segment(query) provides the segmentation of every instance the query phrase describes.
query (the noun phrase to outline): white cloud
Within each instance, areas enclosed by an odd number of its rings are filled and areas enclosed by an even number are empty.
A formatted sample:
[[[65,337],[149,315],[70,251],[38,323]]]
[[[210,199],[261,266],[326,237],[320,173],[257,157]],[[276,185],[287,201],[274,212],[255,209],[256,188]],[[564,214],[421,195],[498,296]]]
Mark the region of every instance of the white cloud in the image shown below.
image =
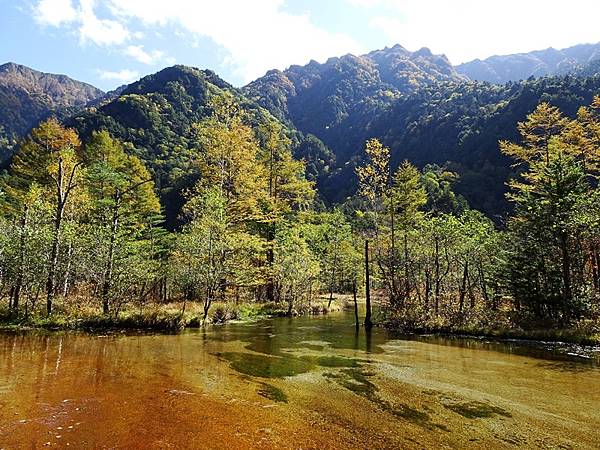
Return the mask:
[[[377,5],[381,3],[381,0],[347,0],[347,2],[354,6],[367,7],[372,7]]]
[[[37,22],[44,25],[49,25],[57,27],[65,23],[73,22],[77,16],[77,12],[74,8],[70,0],[42,0],[34,7],[34,16]]]
[[[101,79],[106,80],[116,81],[122,83],[128,83],[133,81],[139,78],[139,74],[137,71],[133,71],[128,69],[117,71],[99,71],[99,75]]]
[[[75,8],[70,0],[40,0],[34,8],[34,16],[38,23],[58,27],[64,24],[70,24],[75,26],[81,42],[83,43],[92,42],[98,45],[105,46],[118,44],[122,44],[131,38],[131,34],[122,23],[114,20],[105,19],[101,19],[97,17],[94,10],[96,5],[96,0],[79,0]]]
[[[157,50],[155,50],[148,52],[144,50],[143,46],[139,45],[131,45],[126,47],[124,51],[126,55],[131,57],[143,64],[151,65],[163,59],[164,55],[164,52]]]
[[[454,0],[450,1],[428,0],[346,0],[353,3],[366,1],[375,7],[369,22],[371,29],[386,36],[390,44],[398,43],[412,50],[427,46],[437,53],[445,53],[454,64],[498,54],[507,54],[542,49],[549,47],[562,48],[582,43],[600,42],[600,29],[597,25],[597,19],[600,15],[600,3],[596,0],[573,0],[566,2],[559,0],[504,0],[500,2],[490,2],[478,0]]]
[[[79,29],[80,39],[84,42],[90,41],[98,45],[108,45],[121,44],[130,39],[130,33],[122,24],[114,20],[100,19],[94,13],[95,0],[80,0],[80,4],[79,19],[81,24]]]
[[[131,44],[121,50],[127,55],[144,64],[152,64],[162,61],[169,63],[175,62],[159,50],[149,51],[135,42],[140,40],[138,33],[127,29],[136,21],[155,28],[165,27],[165,33],[182,33],[184,39],[191,45],[203,38],[209,38],[223,50],[223,63],[231,65],[235,74],[244,81],[249,81],[274,68],[283,69],[292,64],[305,64],[311,59],[322,61],[331,56],[338,56],[349,52],[360,53],[364,49],[346,34],[329,32],[315,25],[308,14],[294,14],[284,11],[285,0],[242,1],[238,0],[203,1],[191,0],[109,0],[72,0],[75,6],[68,0],[39,0],[36,8],[41,22],[58,26],[68,23],[76,30],[82,43],[92,42],[98,45],[105,46]],[[61,15],[53,16],[48,12],[52,8],[45,3],[62,2],[63,6]],[[109,14],[97,17],[96,11]]]
[[[364,49],[346,34],[332,33],[316,26],[307,14],[292,14],[283,10],[284,0],[241,1],[237,0],[224,0],[207,2],[191,0],[171,0],[167,2],[160,0],[108,0],[109,6],[115,15],[125,20],[138,19],[147,25],[158,26],[174,25],[192,35],[190,42],[194,41],[193,36],[209,38],[225,50],[226,54],[224,62],[233,66],[238,75],[246,82],[255,78],[272,68],[284,68],[292,64],[305,64],[311,59],[321,60],[350,52],[359,53]]]

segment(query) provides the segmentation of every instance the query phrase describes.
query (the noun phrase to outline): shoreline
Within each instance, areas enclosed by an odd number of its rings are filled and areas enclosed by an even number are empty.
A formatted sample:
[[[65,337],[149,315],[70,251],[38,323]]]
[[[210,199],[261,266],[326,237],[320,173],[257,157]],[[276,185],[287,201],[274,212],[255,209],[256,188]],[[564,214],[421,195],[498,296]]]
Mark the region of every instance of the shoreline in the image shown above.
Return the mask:
[[[0,333],[59,332],[80,332],[92,335],[106,332],[119,333],[133,332],[144,333],[177,334],[187,329],[199,329],[206,326],[217,326],[235,322],[240,323],[279,317],[293,317],[309,315],[322,315],[346,310],[345,306],[336,302],[331,309],[318,305],[288,314],[285,308],[275,309],[263,304],[242,304],[245,310],[241,315],[225,316],[218,321],[210,320],[203,324],[197,316],[192,314],[182,317],[180,313],[158,313],[154,311],[139,313],[124,312],[120,317],[97,315],[91,315],[84,318],[68,318],[61,316],[46,318],[30,318],[28,322],[8,320],[4,317],[0,317]],[[375,325],[390,332],[405,336],[424,337],[439,337],[449,339],[459,339],[490,340],[498,342],[522,342],[578,345],[591,347],[600,345],[600,334],[577,334],[574,329],[540,329],[524,330],[519,328],[509,329],[458,328],[454,329],[426,327],[392,327],[384,321]]]
[[[556,344],[566,344],[586,346],[600,346],[600,334],[578,334],[572,329],[565,329],[547,330],[538,329],[526,330],[518,328],[512,329],[492,330],[480,329],[476,328],[472,329],[448,329],[421,327],[404,328],[392,327],[381,324],[385,329],[394,333],[424,337],[429,336],[441,337],[445,338],[476,339],[480,340],[485,339],[501,342],[508,342],[512,341],[523,342],[532,342]]]
[[[289,314],[286,305],[245,303],[237,305],[221,304],[213,305],[205,324],[201,314],[194,310],[182,311],[178,304],[176,309],[169,305],[159,305],[146,311],[124,311],[116,316],[96,312],[85,314],[56,313],[52,316],[48,317],[41,315],[31,316],[27,319],[20,317],[15,318],[5,314],[0,316],[0,332],[82,332],[92,334],[107,332],[136,332],[176,334],[188,329],[197,329],[206,326],[217,326],[232,322],[247,322],[276,317],[292,317],[308,315],[321,315],[343,310],[344,306],[334,301],[330,308],[325,307],[325,302],[317,302],[313,305],[293,310]]]

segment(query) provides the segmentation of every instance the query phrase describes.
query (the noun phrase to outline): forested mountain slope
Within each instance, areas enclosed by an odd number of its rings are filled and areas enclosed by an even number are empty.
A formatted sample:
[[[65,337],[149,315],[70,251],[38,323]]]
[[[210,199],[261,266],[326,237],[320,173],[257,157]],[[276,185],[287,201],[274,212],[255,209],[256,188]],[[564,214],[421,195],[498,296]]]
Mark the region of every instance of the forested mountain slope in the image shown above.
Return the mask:
[[[504,197],[506,190],[505,182],[511,173],[510,161],[499,152],[498,141],[506,139],[519,140],[514,125],[532,112],[539,103],[545,101],[562,109],[567,115],[574,116],[578,108],[591,102],[594,96],[600,92],[600,76],[584,78],[566,76],[545,78],[500,86],[481,83],[441,84],[398,99],[391,107],[383,109],[367,124],[357,124],[330,140],[323,139],[335,152],[340,163],[338,171],[325,182],[323,187],[324,195],[333,200],[338,200],[352,192],[356,183],[353,167],[362,157],[362,148],[358,143],[372,137],[378,137],[391,148],[393,168],[406,158],[419,166],[433,163],[445,164],[460,176],[456,190],[465,196],[472,206],[491,216],[505,213],[509,207]]]
[[[41,120],[52,114],[62,115],[75,108],[84,106],[89,102],[102,96],[104,92],[88,84],[74,80],[64,75],[57,75],[40,72],[18,64],[8,63],[0,66],[0,127],[4,128],[6,135],[12,137],[21,136],[26,133]]]
[[[431,85],[439,81],[459,81],[463,79],[454,69],[445,56],[432,54],[428,49],[424,48],[416,52],[410,52],[399,45],[360,56],[348,55],[337,58],[331,58],[322,64],[312,61],[307,65],[301,66],[294,65],[284,71],[273,70],[243,88],[243,92],[251,99],[270,110],[276,117],[290,122],[300,129],[315,134],[326,133],[333,128],[343,127],[347,120],[357,114],[362,114],[372,106],[390,103],[402,93],[414,92],[425,86]]]
[[[538,77],[552,75],[563,75],[575,72],[590,63],[600,58],[600,43],[595,44],[583,44],[559,50],[551,48],[524,53],[492,56],[483,60],[478,59],[456,66],[457,72],[466,76],[472,80],[484,81],[501,84],[511,81],[525,80],[530,77]]]
[[[194,126],[211,112],[207,102],[211,97],[226,93],[233,96],[250,115],[256,129],[275,117],[284,123],[296,157],[306,160],[308,179],[316,181],[320,196],[328,203],[341,202],[356,192],[355,166],[364,158],[364,142],[370,138],[378,138],[391,149],[393,169],[406,159],[422,167],[428,164],[444,165],[459,176],[456,188],[473,206],[491,216],[500,216],[510,209],[504,197],[506,180],[511,174],[510,161],[499,152],[498,139],[517,139],[515,125],[543,101],[547,101],[571,115],[600,91],[597,62],[593,62],[569,75],[537,78],[502,85],[468,80],[456,70],[444,56],[434,55],[426,48],[413,53],[397,45],[360,56],[348,55],[319,64],[313,61],[305,66],[292,66],[285,71],[274,70],[241,89],[235,88],[210,71],[181,66],[170,67],[105,95],[94,88],[63,77],[50,76],[11,64],[3,66],[4,86],[0,81],[0,92],[17,90],[15,80],[21,80],[19,107],[10,106],[10,113],[0,115],[1,144],[22,135],[41,118],[53,113],[63,118],[86,138],[95,130],[106,129],[115,137],[130,144],[130,150],[142,158],[152,172],[167,208],[167,216],[173,221],[182,202],[181,192],[194,181],[197,172],[192,163],[197,150],[194,140]],[[594,57],[594,45],[564,50],[565,55],[581,61]]]
[[[389,73],[382,75],[382,66],[394,72],[391,64],[384,65],[375,61],[396,61],[405,51],[399,46],[368,54],[364,57],[345,56],[322,65],[313,62],[303,67],[294,66],[284,72],[272,71],[244,88],[244,93],[303,132],[315,134],[336,156],[336,169],[320,176],[321,195],[331,202],[341,202],[356,191],[354,168],[362,159],[364,143],[369,138],[379,138],[391,149],[394,169],[405,158],[420,166],[433,163],[447,166],[459,175],[457,189],[473,206],[491,216],[503,215],[509,207],[504,197],[506,181],[511,172],[509,160],[501,155],[498,146],[499,139],[517,139],[514,123],[521,120],[543,101],[547,101],[573,116],[578,107],[590,103],[594,95],[600,92],[600,79],[597,75],[583,76],[570,75],[533,79],[501,85],[465,80],[443,64],[445,57],[436,57],[423,50],[418,53],[421,61],[427,61],[428,71],[417,70],[409,83],[394,82]],[[585,75],[596,73],[590,69]]]
[[[183,66],[172,66],[124,87],[98,104],[90,107],[66,121],[67,125],[75,127],[85,140],[96,130],[107,130],[114,137],[129,144],[130,150],[143,160],[153,175],[157,187],[160,191],[168,222],[174,224],[183,201],[182,192],[192,185],[198,176],[198,169],[195,164],[200,150],[196,138],[195,125],[212,113],[210,102],[212,98],[224,95],[231,95],[249,115],[252,126],[256,129],[274,119],[268,111],[243,97],[241,92],[217,76],[214,72]],[[331,158],[321,142],[312,136],[307,138],[292,130],[286,130],[295,149],[310,158],[309,175],[319,161]]]

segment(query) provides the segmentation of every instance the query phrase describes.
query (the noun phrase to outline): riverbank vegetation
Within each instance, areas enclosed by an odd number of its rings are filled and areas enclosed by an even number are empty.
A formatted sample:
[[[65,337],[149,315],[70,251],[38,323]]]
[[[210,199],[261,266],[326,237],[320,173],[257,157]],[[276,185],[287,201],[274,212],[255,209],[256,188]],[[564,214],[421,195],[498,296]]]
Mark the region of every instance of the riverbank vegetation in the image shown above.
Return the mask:
[[[198,321],[209,322],[213,304],[267,304],[274,313],[301,314],[324,309],[317,299],[324,285],[330,293],[326,308],[332,308],[333,292],[354,282],[361,258],[355,254],[350,225],[341,211],[316,210],[314,186],[304,177],[304,164],[292,157],[290,140],[276,120],[253,128],[250,117],[231,96],[215,96],[211,102],[212,113],[195,125],[194,166],[199,178],[194,187],[186,191],[186,202],[180,218],[182,224],[177,230],[165,230],[153,177],[130,145],[113,139],[107,131],[93,133],[87,142],[82,142],[76,132],[51,119],[41,124],[23,141],[1,183],[0,296],[5,299],[11,320],[25,323],[43,313],[50,318],[59,313],[73,316],[75,309],[93,304],[96,309],[91,316],[119,317],[177,302],[181,319],[199,304],[203,307]],[[140,326],[147,326],[140,317]]]
[[[388,292],[387,325],[393,328],[425,332],[463,333],[515,337],[538,337],[558,339],[597,341],[599,331],[599,284],[600,193],[597,182],[600,157],[600,97],[591,106],[580,109],[576,118],[572,120],[550,105],[542,104],[518,126],[521,136],[520,143],[500,142],[501,151],[514,160],[515,175],[508,183],[515,212],[497,227],[488,219],[462,205],[447,188],[449,174],[421,175],[405,163],[392,178],[387,178],[387,153],[367,150],[370,157],[362,171],[381,172],[377,189],[363,181],[361,185],[370,195],[371,234],[378,257],[380,280]]]
[[[549,104],[542,104],[518,127],[522,137],[518,143],[500,142],[501,151],[515,160],[514,175],[509,182],[513,216],[495,222],[471,208],[452,188],[458,176],[443,167],[431,165],[420,170],[406,161],[392,172],[389,150],[376,139],[368,140],[358,174],[359,192],[339,206],[326,208],[305,175],[305,164],[292,158],[292,143],[283,127],[274,119],[257,125],[230,95],[217,95],[210,100],[211,113],[194,125],[193,151],[185,156],[192,161],[197,182],[185,192],[185,203],[175,229],[165,229],[155,176],[142,162],[131,144],[114,139],[107,131],[94,132],[84,143],[76,132],[51,119],[36,127],[21,144],[0,184],[0,295],[6,307],[1,320],[14,325],[64,324],[63,328],[141,327],[169,329],[260,314],[307,314],[330,310],[338,293],[367,296],[366,326],[371,326],[371,286],[376,294],[388,327],[409,331],[524,336],[540,329],[559,335],[595,336],[600,330],[598,301],[600,289],[600,194],[596,183],[600,162],[600,97],[570,120]]]

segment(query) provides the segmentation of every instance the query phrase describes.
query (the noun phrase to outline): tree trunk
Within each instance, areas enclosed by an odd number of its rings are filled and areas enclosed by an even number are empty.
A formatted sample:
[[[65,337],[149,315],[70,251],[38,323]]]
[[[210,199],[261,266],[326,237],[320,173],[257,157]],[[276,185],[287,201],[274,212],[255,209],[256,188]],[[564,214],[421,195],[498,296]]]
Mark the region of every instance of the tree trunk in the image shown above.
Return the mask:
[[[25,205],[23,209],[23,213],[20,221],[19,264],[17,278],[12,293],[10,307],[18,314],[20,296],[22,288],[24,275],[26,233],[27,219],[28,207]]]
[[[52,310],[55,291],[55,284],[56,270],[58,265],[60,237],[62,218],[64,211],[64,205],[60,201],[57,207],[54,229],[54,234],[52,242],[51,253],[49,262],[47,282],[46,285],[46,292],[47,296],[46,300],[47,314],[48,316],[52,314]]]
[[[562,269],[562,273],[564,292],[563,296],[565,304],[569,304],[572,299],[571,272],[571,263],[569,250],[568,245],[568,239],[566,235],[561,236]]]
[[[72,243],[69,243],[69,245],[67,253],[67,265],[65,271],[63,282],[63,286],[62,293],[63,297],[66,297],[68,293],[69,287],[69,283],[72,259],[73,247]]]
[[[434,294],[435,306],[435,311],[437,315],[439,309],[439,305],[440,283],[440,274],[439,251],[439,240],[437,236],[435,238],[435,290]]]
[[[358,329],[360,325],[359,322],[358,306],[357,299],[357,282],[355,277],[353,280],[353,295],[354,307],[355,323],[355,327]]]
[[[480,260],[478,269],[482,294],[484,300],[486,305],[489,305],[490,300],[488,292],[488,287],[486,282],[485,275],[483,268],[482,262]]]
[[[48,317],[52,312],[53,303],[56,287],[56,275],[59,259],[59,249],[61,234],[61,226],[64,213],[68,198],[71,191],[75,186],[75,178],[78,167],[80,163],[75,164],[67,178],[67,182],[65,187],[65,178],[63,162],[62,158],[58,158],[58,170],[56,178],[54,180],[56,184],[56,211],[54,221],[54,232],[48,270],[48,276],[46,286],[47,299],[46,304]]]
[[[467,288],[468,268],[468,262],[465,262],[463,272],[462,282],[459,291],[459,308],[462,313],[464,306],[464,301],[466,293]]]
[[[332,306],[331,305],[333,298],[334,285],[337,261],[337,252],[336,250],[332,267],[332,271],[331,273],[329,294],[328,309]]]
[[[119,201],[120,197],[119,190],[115,191],[112,219],[111,228],[111,233],[109,243],[109,250],[107,258],[105,274],[102,289],[102,298],[103,314],[109,314],[110,310],[109,298],[110,296],[110,291],[112,287],[112,280],[114,268],[114,254],[119,222]]]
[[[407,233],[405,230],[404,235],[404,254],[405,262],[404,260],[405,272],[405,294],[404,299],[408,299],[410,295],[410,272],[409,263],[408,240]]]
[[[425,272],[424,301],[425,310],[428,312],[429,310],[429,303],[431,286],[430,273],[429,269],[426,269]]]
[[[473,290],[473,286],[470,275],[468,275],[467,280],[467,291],[469,296],[470,304],[470,309],[474,309],[476,300]]]
[[[398,287],[397,285],[396,266],[397,260],[396,255],[395,230],[395,209],[393,201],[394,195],[390,195],[391,206],[390,210],[391,226],[391,236],[390,234],[391,242],[390,274],[391,284],[390,282],[391,290],[391,303],[394,307],[398,303],[399,299]],[[391,179],[390,182],[391,185]]]
[[[268,269],[268,278],[266,288],[266,296],[268,302],[275,302],[275,288],[273,276],[272,272],[274,261],[274,249],[273,249],[275,234],[271,226],[269,226],[268,237],[267,235],[268,245],[266,257]]]
[[[207,319],[209,310],[212,302],[212,294],[210,289],[207,289],[207,296],[204,303],[203,314],[203,325],[205,324]]]
[[[593,247],[593,252],[592,257],[593,261],[593,265],[595,269],[595,283],[596,291],[600,293],[600,253],[598,250],[598,245],[596,242]]]
[[[367,238],[365,241],[365,283],[366,305],[366,312],[364,324],[367,329],[371,329],[373,325],[371,317],[371,308],[370,285],[369,252],[369,242]]]

